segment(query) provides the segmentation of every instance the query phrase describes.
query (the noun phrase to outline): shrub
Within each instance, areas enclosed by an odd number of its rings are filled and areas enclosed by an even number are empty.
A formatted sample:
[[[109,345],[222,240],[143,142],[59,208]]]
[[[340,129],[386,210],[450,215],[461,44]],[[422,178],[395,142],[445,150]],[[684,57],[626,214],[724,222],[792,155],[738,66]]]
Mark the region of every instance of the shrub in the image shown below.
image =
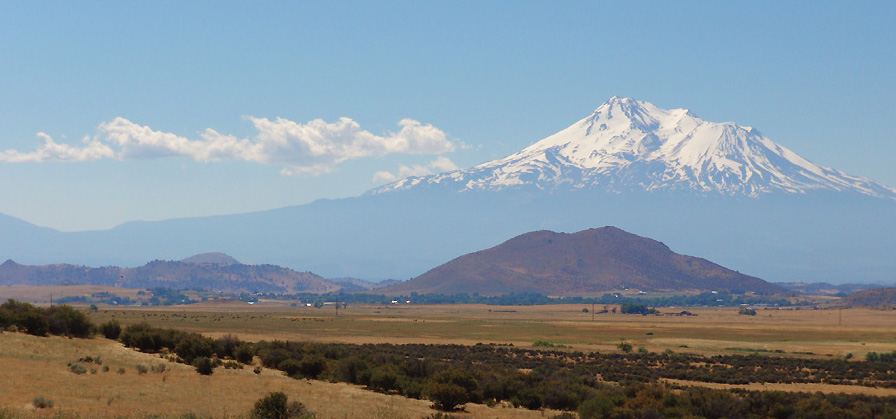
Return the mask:
[[[292,377],[297,375],[300,371],[301,367],[300,362],[294,359],[290,358],[282,361],[277,365],[277,369],[281,370],[288,376]]]
[[[194,359],[191,365],[195,367],[196,371],[200,374],[205,375],[210,375],[214,372],[215,364],[210,358],[202,356]]]
[[[243,369],[243,365],[233,361],[227,361],[223,363],[223,367],[226,369]]]
[[[649,308],[645,304],[630,303],[625,303],[621,305],[620,310],[622,314],[640,314],[644,315],[657,313],[657,309]]]
[[[155,353],[160,351],[164,348],[174,348],[179,343],[184,340],[189,333],[170,329],[155,328],[144,322],[125,327],[118,339],[126,346],[136,348],[142,352]]]
[[[251,364],[255,355],[254,351],[250,345],[243,344],[238,346],[234,351],[234,358],[239,362],[243,364]]]
[[[214,343],[217,348],[216,352],[220,358],[236,358],[236,350],[239,346],[241,342],[239,338],[231,334],[229,334],[217,339],[216,339]]]
[[[380,368],[378,368],[371,371],[368,388],[381,392],[387,393],[392,390],[399,390],[397,375],[393,371]]]
[[[454,411],[458,410],[459,405],[463,405],[469,401],[469,397],[466,390],[461,386],[451,383],[433,382],[428,389],[428,399],[434,402],[433,407],[439,410],[446,411]]]
[[[85,313],[78,311],[67,305],[57,305],[45,309],[46,320],[49,333],[56,335],[72,336],[81,338],[85,338],[90,335],[92,324],[88,317]]]
[[[33,398],[33,403],[34,407],[39,409],[48,408],[53,408],[55,403],[51,400],[43,397],[39,397],[34,399]]]
[[[610,412],[616,407],[612,400],[601,394],[599,394],[583,402],[577,409],[580,419],[596,419],[610,417]]]
[[[120,323],[114,319],[99,325],[99,331],[105,338],[113,340],[117,340],[121,334],[122,330]]]
[[[0,324],[3,328],[12,327],[22,330],[29,334],[39,336],[45,336],[49,330],[49,326],[43,310],[28,303],[19,302],[11,298],[0,306]]]
[[[252,418],[263,419],[287,419],[294,418],[313,417],[312,413],[307,411],[302,403],[296,402],[289,403],[286,395],[281,392],[273,392],[256,401],[254,407],[252,414]]]
[[[740,315],[756,316],[757,312],[754,308],[741,308],[738,313]]]
[[[87,372],[87,368],[83,365],[78,363],[73,363],[69,365],[69,367],[70,371],[76,374],[84,374]]]
[[[368,370],[369,366],[367,362],[359,358],[353,356],[345,359],[338,363],[336,367],[335,376],[338,380],[353,384],[366,384],[361,381],[361,374]]]
[[[318,356],[305,356],[299,363],[299,373],[308,378],[315,379],[322,374],[326,366],[326,361]]]
[[[145,374],[150,370],[145,365],[139,364],[137,366],[136,364],[136,369],[139,374]]]
[[[626,353],[630,353],[633,349],[633,345],[624,341],[617,344],[617,346],[622,352]]]
[[[175,345],[174,352],[186,363],[192,365],[195,359],[202,357],[209,358],[214,354],[215,348],[215,344],[213,340],[198,334],[192,333],[185,335],[182,340]]]

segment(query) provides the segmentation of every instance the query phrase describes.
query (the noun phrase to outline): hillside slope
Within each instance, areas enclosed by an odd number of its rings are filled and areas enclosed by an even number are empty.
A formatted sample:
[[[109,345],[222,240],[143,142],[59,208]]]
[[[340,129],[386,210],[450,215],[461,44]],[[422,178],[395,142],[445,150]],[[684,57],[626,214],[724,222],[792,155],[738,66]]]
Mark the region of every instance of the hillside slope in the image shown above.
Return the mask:
[[[492,248],[461,256],[404,283],[383,289],[387,293],[476,293],[488,295],[528,292],[536,292],[548,295],[581,295],[629,288],[648,291],[722,290],[740,292],[774,293],[783,292],[781,288],[757,278],[744,275],[703,259],[674,253],[662,243],[626,232],[614,227],[602,227],[572,234],[540,231],[523,234]]]

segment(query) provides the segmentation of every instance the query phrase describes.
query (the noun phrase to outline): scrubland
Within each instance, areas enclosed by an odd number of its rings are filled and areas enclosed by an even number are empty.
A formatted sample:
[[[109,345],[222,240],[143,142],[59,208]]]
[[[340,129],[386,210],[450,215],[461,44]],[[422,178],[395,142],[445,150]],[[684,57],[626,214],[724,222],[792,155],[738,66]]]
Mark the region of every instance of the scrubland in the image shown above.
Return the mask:
[[[280,301],[260,301],[256,304],[222,300],[185,306],[153,307],[125,307],[101,306],[88,314],[96,325],[115,319],[124,326],[140,323],[198,333],[213,339],[232,335],[249,342],[276,341],[358,344],[490,344],[502,347],[547,349],[556,353],[619,353],[621,342],[646,353],[676,353],[708,356],[753,354],[759,356],[822,360],[851,358],[854,363],[870,351],[888,352],[896,348],[896,312],[865,309],[831,310],[783,310],[758,308],[756,316],[737,315],[737,308],[714,308],[660,309],[668,314],[690,311],[691,316],[592,314],[592,307],[574,305],[518,306],[453,305],[421,306],[410,304],[311,308]],[[417,418],[433,414],[432,402],[370,391],[359,385],[292,378],[273,368],[216,369],[212,376],[199,375],[192,366],[168,361],[158,354],[141,353],[105,338],[78,339],[34,336],[7,332],[0,334],[0,384],[4,396],[0,405],[0,417],[144,417],[196,415],[202,417],[248,417],[254,402],[270,392],[279,391],[304,404],[320,418],[378,417]],[[679,388],[683,386],[766,391],[842,393],[875,396],[896,396],[896,388],[820,383],[764,383],[730,384],[680,379],[662,379]],[[549,417],[559,412],[514,408],[505,402],[490,406],[468,403],[458,417]],[[37,398],[53,401],[53,408],[35,408]],[[71,363],[84,364],[85,373],[72,373]]]

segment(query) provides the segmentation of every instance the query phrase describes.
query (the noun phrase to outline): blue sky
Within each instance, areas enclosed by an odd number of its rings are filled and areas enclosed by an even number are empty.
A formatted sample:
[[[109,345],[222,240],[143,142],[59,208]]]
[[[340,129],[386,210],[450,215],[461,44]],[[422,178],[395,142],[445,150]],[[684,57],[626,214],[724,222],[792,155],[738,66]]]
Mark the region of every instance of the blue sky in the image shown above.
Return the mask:
[[[510,154],[579,120],[613,95],[629,96],[667,108],[687,108],[705,120],[754,126],[774,141],[819,164],[896,186],[896,139],[891,128],[896,101],[896,9],[891,2],[569,2],[160,2],[4,3],[0,31],[0,212],[64,231],[109,228],[122,222],[254,211],[360,194],[392,177],[466,167]]]

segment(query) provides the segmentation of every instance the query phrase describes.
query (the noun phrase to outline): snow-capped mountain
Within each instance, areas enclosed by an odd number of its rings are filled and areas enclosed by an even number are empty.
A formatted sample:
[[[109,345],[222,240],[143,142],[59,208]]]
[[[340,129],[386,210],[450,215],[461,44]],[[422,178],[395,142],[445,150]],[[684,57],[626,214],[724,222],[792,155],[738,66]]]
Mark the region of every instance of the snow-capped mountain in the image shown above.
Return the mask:
[[[837,170],[815,164],[767,138],[755,129],[730,122],[720,123],[704,121],[685,109],[664,110],[650,103],[614,96],[588,116],[567,128],[507,157],[470,168],[430,176],[406,178],[373,190],[373,194],[424,186],[440,185],[455,190],[496,190],[531,187],[547,190],[596,188],[614,192],[637,191],[690,191],[703,194],[742,195],[754,197],[772,192],[803,193],[815,191],[852,191],[871,196],[896,199],[896,190],[866,178],[851,176]]]

